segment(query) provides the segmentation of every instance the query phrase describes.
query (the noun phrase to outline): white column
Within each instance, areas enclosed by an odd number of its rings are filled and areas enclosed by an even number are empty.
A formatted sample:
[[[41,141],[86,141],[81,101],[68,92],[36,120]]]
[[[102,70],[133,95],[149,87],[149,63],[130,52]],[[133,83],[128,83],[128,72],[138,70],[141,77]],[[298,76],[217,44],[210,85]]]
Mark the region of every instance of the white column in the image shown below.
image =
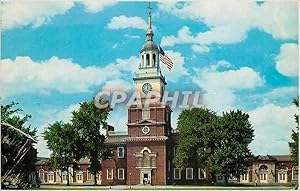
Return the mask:
[[[147,57],[146,59],[147,55],[148,54],[144,53],[144,58],[143,67],[146,67],[146,61]]]
[[[149,55],[150,68],[151,67],[153,67],[153,55],[152,54],[154,53],[150,52]]]
[[[143,55],[141,54],[140,58],[140,62],[139,67],[142,67],[143,63]]]

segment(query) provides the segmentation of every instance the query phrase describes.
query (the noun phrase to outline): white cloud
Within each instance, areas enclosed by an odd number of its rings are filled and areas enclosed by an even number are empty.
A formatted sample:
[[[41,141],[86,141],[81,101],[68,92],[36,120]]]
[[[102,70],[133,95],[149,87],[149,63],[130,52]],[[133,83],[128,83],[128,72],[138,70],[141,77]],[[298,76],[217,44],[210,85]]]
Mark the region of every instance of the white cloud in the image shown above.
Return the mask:
[[[122,15],[121,16],[115,17],[113,17],[107,25],[107,28],[112,29],[119,29],[132,28],[141,29],[145,30],[147,27],[147,23],[140,17],[129,17]]]
[[[191,33],[188,26],[183,26],[178,32],[176,37],[172,35],[170,36],[166,36],[162,38],[161,42],[161,46],[174,46],[175,44],[192,43],[195,41],[195,37],[191,35]]]
[[[268,104],[261,107],[259,107],[253,110],[248,112],[250,116],[249,121],[253,126],[255,130],[255,137],[253,141],[250,146],[252,150],[255,154],[281,154],[285,153],[288,154],[288,142],[291,140],[290,137],[292,130],[296,125],[294,118],[294,114],[297,112],[297,108],[294,106],[289,106],[281,107],[277,105],[272,104]]]
[[[125,34],[124,37],[134,39],[140,39],[140,36],[138,35],[133,35]]]
[[[221,44],[228,44],[240,42],[245,39],[249,30],[253,28],[258,28],[270,34],[277,39],[297,39],[298,29],[298,10],[297,1],[290,1],[286,2],[280,1],[266,1],[262,4],[258,4],[254,1],[247,1],[225,0],[218,1],[217,3],[209,0],[202,1],[195,1],[183,3],[162,3],[158,6],[161,11],[173,14],[180,18],[193,20],[205,23],[209,27],[208,31],[203,32],[193,35],[187,30],[185,25],[180,31],[184,31],[186,36],[180,35],[163,37],[162,40],[166,46],[172,46],[175,44],[186,43],[190,43],[204,45],[209,45],[214,43]]]
[[[115,0],[100,0],[102,1],[96,0],[76,0],[74,1],[82,4],[85,6],[87,12],[94,13],[101,11],[106,7],[109,6],[111,6],[117,3],[117,1]]]
[[[281,106],[292,103],[291,102],[291,100],[297,96],[299,90],[297,86],[281,86],[283,87],[279,87],[273,88],[265,92],[253,93],[251,93],[247,95],[242,99],[252,103],[255,105],[257,104],[262,105],[273,104]]]
[[[62,15],[68,12],[77,3],[84,5],[87,12],[96,13],[94,12],[102,11],[104,7],[113,5],[117,1],[103,0],[105,1],[91,0],[49,0],[43,1],[29,0],[23,1],[11,0],[9,1],[4,1],[2,8],[2,24],[1,29],[6,30],[11,29],[16,27],[20,27],[28,25],[32,25],[34,27],[38,27],[42,25],[50,22],[53,17],[58,15]]]
[[[286,43],[281,46],[279,55],[275,58],[276,62],[276,69],[282,74],[286,76],[291,76],[289,77],[298,76],[299,69],[298,68],[298,44],[292,43]]]
[[[111,91],[123,91],[127,92],[133,88],[133,84],[128,82],[129,81],[126,81],[122,79],[114,79],[116,80],[106,81],[103,87],[102,86],[102,90]]]
[[[286,99],[292,100],[293,97],[297,97],[295,96],[298,95],[298,88],[296,87],[292,87],[292,86],[290,87],[284,87],[276,88],[269,92],[263,95],[259,95],[262,97],[263,97],[265,103],[268,103],[273,102],[279,99]]]
[[[183,55],[179,52],[169,51],[168,50],[164,52],[170,57],[174,64],[172,70],[170,71],[168,71],[165,65],[161,62],[160,61],[160,65],[162,72],[165,76],[168,82],[169,81],[175,82],[179,80],[181,76],[188,75],[187,70],[184,65],[185,65],[185,59]]]
[[[191,45],[193,46],[191,47],[194,52],[202,53],[206,53],[210,51],[210,49],[206,46],[202,46],[194,44],[195,45]]]
[[[103,84],[106,81],[121,78],[124,74],[132,72],[137,69],[139,59],[133,56],[127,59],[116,59],[116,62],[101,68],[96,66],[82,67],[78,64],[74,63],[69,59],[60,59],[56,57],[53,57],[48,60],[36,62],[27,57],[18,57],[14,60],[8,59],[1,60],[0,69],[3,75],[0,76],[1,86],[1,96],[7,97],[13,95],[32,92],[41,93],[49,92],[55,90],[64,93],[87,92],[90,86]]]
[[[223,60],[216,64],[209,67],[195,69],[196,73],[197,73],[195,77],[193,77],[193,82],[197,84],[201,88],[205,91],[203,96],[204,100],[204,104],[210,108],[218,112],[222,112],[233,108],[235,99],[235,91],[239,90],[256,88],[257,87],[264,85],[265,82],[263,78],[259,73],[248,67],[242,67],[236,70],[231,69],[223,71],[218,71],[219,68],[228,68],[232,65],[228,62]]]
[[[127,131],[127,125],[126,125],[128,121],[128,117],[127,108],[125,107],[116,107],[118,108],[114,108],[114,109],[110,114],[108,120],[108,124],[109,124],[115,127],[115,131]]]

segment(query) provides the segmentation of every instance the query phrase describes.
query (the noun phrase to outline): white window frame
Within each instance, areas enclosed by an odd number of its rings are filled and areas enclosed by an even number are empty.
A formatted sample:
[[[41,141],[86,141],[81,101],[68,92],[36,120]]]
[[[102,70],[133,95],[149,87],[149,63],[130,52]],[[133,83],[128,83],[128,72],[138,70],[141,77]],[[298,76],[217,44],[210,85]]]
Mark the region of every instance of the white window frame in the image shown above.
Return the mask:
[[[298,180],[299,176],[298,178],[299,175],[298,166],[294,166],[293,168],[292,166],[292,180],[297,180]],[[297,179],[295,177],[295,171],[297,171]]]
[[[142,118],[143,120],[150,119],[150,109],[143,109],[142,112]]]
[[[117,154],[118,158],[124,158],[125,154],[125,148],[123,147],[117,147]],[[122,155],[120,155],[119,149],[122,149],[123,150]]]
[[[202,180],[206,178],[206,171],[204,169],[200,168],[198,168],[198,179]],[[203,174],[204,177],[200,177],[201,173],[202,170]]]
[[[118,168],[117,172],[118,170],[118,179],[120,180],[124,180],[125,178],[125,169],[123,168]],[[120,176],[120,172],[122,172],[121,175],[122,173],[122,177]]]
[[[67,181],[68,178],[67,173],[68,175],[67,171],[63,171],[62,174],[62,180],[63,182]],[[65,176],[65,180],[64,178]]]
[[[241,180],[244,181],[248,181],[248,173],[243,173],[241,176]]]
[[[112,168],[108,168],[107,171],[107,180],[113,180],[113,169]],[[111,178],[109,178],[109,171],[111,171]]]
[[[102,179],[101,180],[102,176],[102,171],[99,172],[101,173],[97,173],[96,176],[97,181],[100,181],[101,183]]]
[[[49,171],[48,174],[48,181],[49,183],[53,183],[54,181],[54,172],[53,171]],[[51,177],[51,178],[50,179],[50,177]]]
[[[287,168],[283,168],[282,170],[282,168],[278,170],[278,182],[281,183],[287,183],[287,175],[288,169]]]
[[[77,182],[83,182],[83,172],[81,171],[79,171],[76,175]],[[80,178],[79,179],[79,177],[80,177]]]
[[[181,178],[181,169],[179,168],[174,168],[174,180],[180,180]],[[179,172],[179,177],[176,177],[176,170],[180,171]]]
[[[92,180],[93,177],[91,172],[88,170],[87,169],[86,180]]]
[[[193,180],[194,179],[193,174],[193,168],[186,168],[186,180]],[[188,177],[188,171],[191,170],[192,177],[190,177],[192,178]]]
[[[39,169],[39,178],[41,182],[44,182],[44,169]],[[41,175],[42,175],[42,176],[41,177]]]
[[[268,178],[268,175],[266,171],[265,173],[261,173],[259,177],[261,182],[267,182]]]

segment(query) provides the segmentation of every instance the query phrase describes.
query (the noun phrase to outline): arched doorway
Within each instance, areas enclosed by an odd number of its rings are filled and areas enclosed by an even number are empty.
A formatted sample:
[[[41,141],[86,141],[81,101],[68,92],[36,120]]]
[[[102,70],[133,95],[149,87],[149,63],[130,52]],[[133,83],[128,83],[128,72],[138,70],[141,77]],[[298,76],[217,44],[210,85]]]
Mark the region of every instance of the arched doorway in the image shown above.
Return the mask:
[[[259,169],[259,177],[260,183],[268,183],[268,167],[265,165],[261,165]]]

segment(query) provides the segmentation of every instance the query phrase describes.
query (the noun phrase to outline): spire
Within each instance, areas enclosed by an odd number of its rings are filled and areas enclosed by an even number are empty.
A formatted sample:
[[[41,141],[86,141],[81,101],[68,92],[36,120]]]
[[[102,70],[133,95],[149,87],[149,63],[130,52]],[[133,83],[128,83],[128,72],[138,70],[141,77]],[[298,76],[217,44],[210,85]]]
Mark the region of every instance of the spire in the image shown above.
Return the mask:
[[[150,1],[147,8],[148,10],[148,28],[146,34],[146,41],[153,41],[153,36],[154,36],[152,28],[152,17],[151,12],[152,6],[151,8]]]
[[[152,26],[152,21],[151,8],[152,10],[151,6],[150,1],[147,8],[148,10],[148,28],[150,29],[152,28],[151,24]]]

